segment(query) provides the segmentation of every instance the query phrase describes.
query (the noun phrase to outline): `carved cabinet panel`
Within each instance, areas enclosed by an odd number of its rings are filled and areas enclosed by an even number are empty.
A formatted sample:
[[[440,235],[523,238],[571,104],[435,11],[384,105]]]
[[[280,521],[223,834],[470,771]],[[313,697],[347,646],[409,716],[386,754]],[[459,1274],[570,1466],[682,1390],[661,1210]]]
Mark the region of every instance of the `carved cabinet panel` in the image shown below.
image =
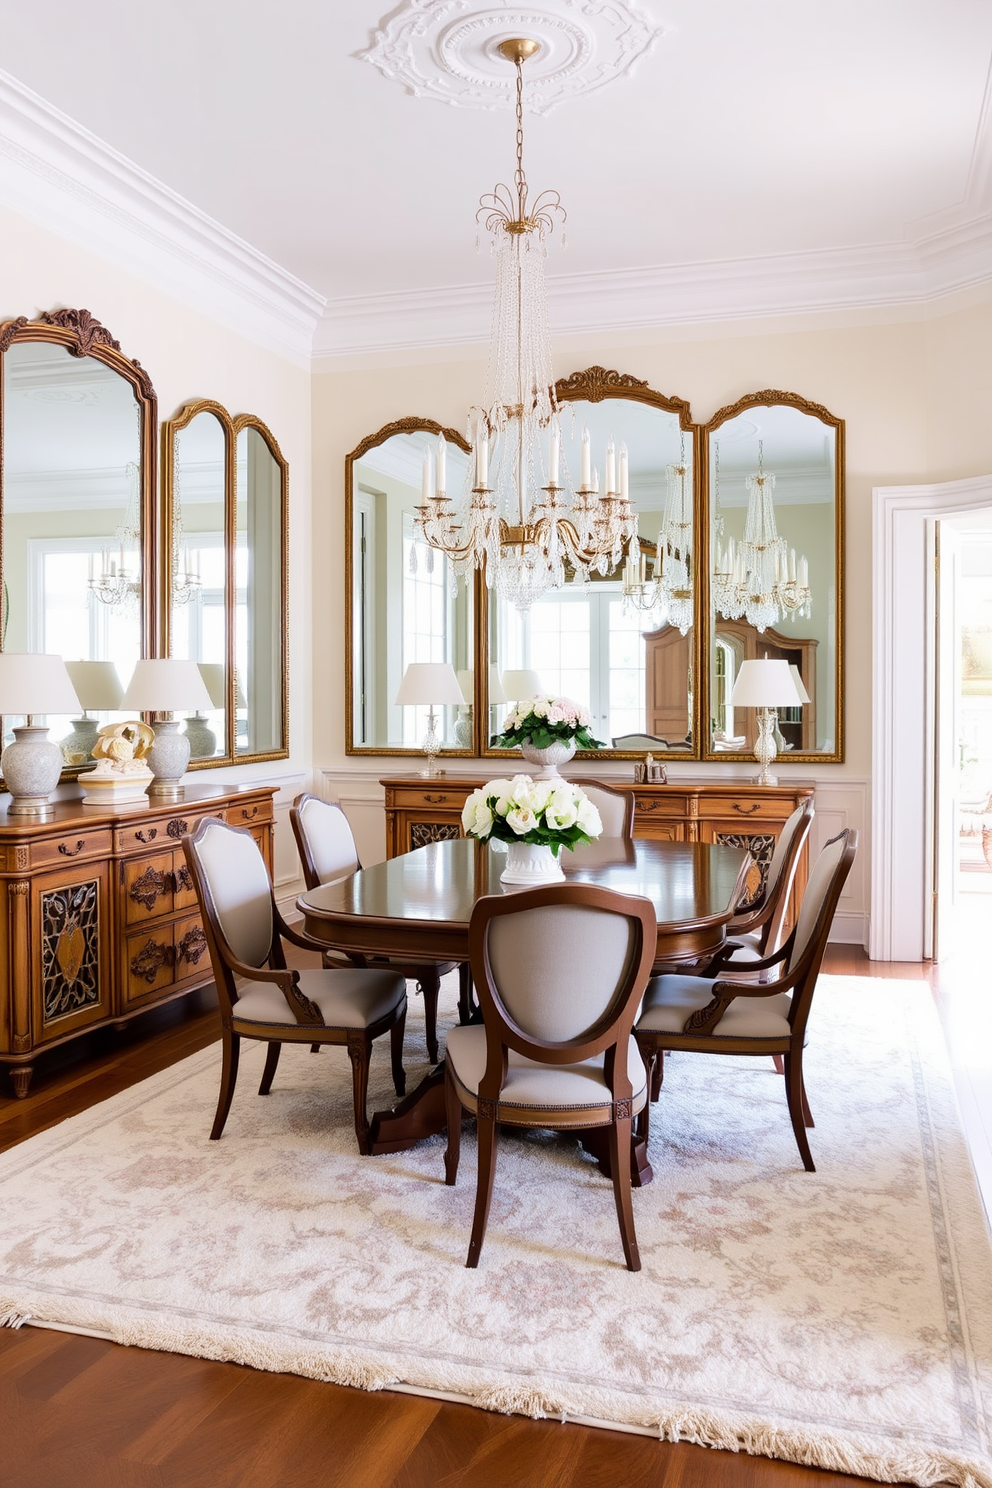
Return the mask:
[[[73,870],[69,867],[41,875],[30,884],[30,936],[37,972],[31,987],[31,1033],[33,1044],[44,1043],[104,1019],[111,1011],[113,978],[109,948],[110,913],[109,872],[106,863]]]

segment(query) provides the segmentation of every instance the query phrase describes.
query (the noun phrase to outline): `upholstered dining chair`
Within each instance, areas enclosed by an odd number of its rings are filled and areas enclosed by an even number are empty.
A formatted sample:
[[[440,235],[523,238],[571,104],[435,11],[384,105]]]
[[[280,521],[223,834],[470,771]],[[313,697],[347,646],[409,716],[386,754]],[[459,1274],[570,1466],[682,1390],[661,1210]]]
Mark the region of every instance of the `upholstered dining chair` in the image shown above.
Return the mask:
[[[681,1050],[728,1055],[779,1055],[783,1060],[788,1107],[799,1152],[807,1171],[815,1171],[805,1127],[814,1125],[805,1092],[802,1063],[808,1017],[834,912],[856,856],[858,833],[847,828],[823,846],[810,875],[796,925],[780,949],[747,967],[749,972],[780,969],[778,979],[765,984],[733,977],[733,971],[713,977],[662,975],[650,981],[634,1033],[652,1079],[652,1095],[656,1089],[654,1069],[668,1051]],[[650,1110],[646,1105],[640,1133],[646,1138]]]
[[[290,812],[290,820],[298,848],[308,891],[356,872],[361,866],[352,830],[341,806],[304,792],[296,797]],[[424,999],[426,1040],[429,1060],[434,1064],[438,1063],[437,1010],[441,977],[456,968],[457,962],[400,961],[388,957],[352,956],[352,964],[376,967],[387,967],[404,977],[415,981]],[[462,1002],[466,997],[467,974],[462,974]]]
[[[569,1130],[609,1127],[610,1166],[624,1255],[629,1270],[640,1270],[631,1199],[631,1137],[633,1120],[647,1101],[645,1069],[630,1030],[648,978],[657,937],[655,910],[648,900],[588,885],[557,885],[479,899],[468,927],[471,967],[485,1024],[453,1028],[448,1035],[445,1085],[448,1140],[445,1162],[445,1184],[456,1183],[463,1110],[477,1116],[478,1172],[476,1202],[467,1266],[477,1267],[486,1229],[494,1183],[498,1129],[501,1125]]]
[[[632,837],[636,800],[634,792],[592,781],[576,780],[571,782],[582,790],[598,809],[603,825],[603,837]]]
[[[727,925],[728,942],[718,954],[721,966],[736,971],[752,970],[755,963],[773,954],[783,944],[787,912],[802,850],[809,835],[814,814],[813,801],[810,796],[802,802],[784,824],[775,845],[761,896],[756,903],[735,916]],[[708,974],[713,961],[695,967],[697,973]]]
[[[242,1037],[264,1041],[269,1045],[258,1094],[269,1094],[283,1043],[346,1045],[353,1069],[354,1122],[360,1152],[368,1153],[367,1087],[372,1043],[379,1036],[390,1033],[393,1082],[398,1096],[405,1092],[402,1050],[407,1004],[405,979],[398,972],[384,969],[287,969],[282,941],[315,951],[322,947],[288,927],[278,912],[266,863],[251,832],[207,816],[181,843],[200,907],[221,1009],[223,1062],[220,1095],[210,1138],[220,1139],[233,1100]]]

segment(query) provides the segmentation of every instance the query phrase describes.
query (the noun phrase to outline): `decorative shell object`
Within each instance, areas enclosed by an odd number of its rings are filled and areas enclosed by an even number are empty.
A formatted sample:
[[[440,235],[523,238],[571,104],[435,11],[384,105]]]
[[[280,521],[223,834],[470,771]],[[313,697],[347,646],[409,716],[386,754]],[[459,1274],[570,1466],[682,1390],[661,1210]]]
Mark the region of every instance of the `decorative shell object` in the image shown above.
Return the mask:
[[[122,723],[106,725],[100,728],[92,753],[97,762],[95,768],[80,775],[79,780],[84,789],[84,803],[117,804],[144,800],[149,785],[154,777],[145,759],[155,741],[154,731],[143,722],[135,720]]]

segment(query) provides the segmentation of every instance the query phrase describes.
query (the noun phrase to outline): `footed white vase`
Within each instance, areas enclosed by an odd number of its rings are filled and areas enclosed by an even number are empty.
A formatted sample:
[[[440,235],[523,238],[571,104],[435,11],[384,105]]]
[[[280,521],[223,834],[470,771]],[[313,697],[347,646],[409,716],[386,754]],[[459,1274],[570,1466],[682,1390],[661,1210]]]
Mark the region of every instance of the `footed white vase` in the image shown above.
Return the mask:
[[[543,767],[530,772],[533,779],[543,779],[560,778],[558,766],[570,760],[576,752],[576,746],[574,742],[558,741],[544,748],[537,748],[526,742],[520,745],[521,753],[528,762]]]
[[[558,855],[550,846],[522,841],[507,842],[507,864],[500,877],[501,884],[535,887],[545,884],[563,881],[565,876],[561,868]]]

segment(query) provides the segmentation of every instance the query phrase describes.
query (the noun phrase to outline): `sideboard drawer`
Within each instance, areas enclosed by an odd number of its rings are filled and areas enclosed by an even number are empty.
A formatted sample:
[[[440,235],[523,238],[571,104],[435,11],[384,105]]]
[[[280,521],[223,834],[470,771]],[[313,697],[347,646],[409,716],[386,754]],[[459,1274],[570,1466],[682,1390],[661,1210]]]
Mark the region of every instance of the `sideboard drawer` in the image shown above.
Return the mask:
[[[755,792],[735,792],[731,799],[724,795],[701,795],[699,803],[699,815],[701,819],[741,822],[760,821],[782,822],[791,815],[796,803],[790,799]]]
[[[90,831],[80,830],[58,838],[51,838],[32,843],[30,849],[32,867],[60,866],[70,862],[97,857],[106,858],[111,851],[112,833],[109,827]]]
[[[226,812],[226,820],[228,824],[243,827],[256,827],[268,823],[271,819],[270,805],[267,801],[250,801],[229,807]]]

